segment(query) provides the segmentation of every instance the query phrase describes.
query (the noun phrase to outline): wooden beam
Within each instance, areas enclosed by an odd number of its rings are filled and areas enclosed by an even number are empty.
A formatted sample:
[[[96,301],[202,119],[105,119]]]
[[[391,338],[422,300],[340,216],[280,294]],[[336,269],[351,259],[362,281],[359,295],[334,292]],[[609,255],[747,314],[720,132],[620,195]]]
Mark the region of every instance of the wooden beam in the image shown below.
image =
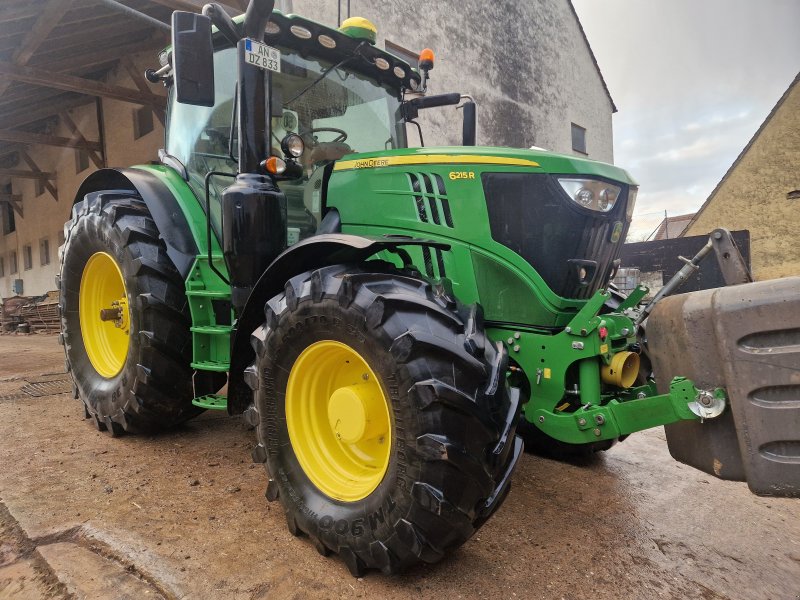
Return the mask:
[[[81,142],[73,137],[72,139],[17,130],[0,130],[0,141],[27,144],[37,144],[61,147],[76,148],[99,151],[101,149],[99,142]]]
[[[149,51],[153,52],[153,64],[157,65],[156,51],[164,47],[165,42],[163,36],[154,35],[142,40],[136,35],[131,35],[119,39],[120,45],[104,46],[102,52],[98,52],[97,47],[88,48],[82,52],[74,52],[65,57],[50,60],[39,64],[39,56],[35,56],[29,66],[36,67],[45,66],[50,71],[61,72],[59,71],[72,72],[112,64],[122,57],[132,54]]]
[[[21,45],[15,52],[11,61],[18,65],[25,65],[34,53],[58,24],[69,9],[71,5],[71,0],[49,0],[40,7],[40,13],[38,18],[31,29],[26,35]]]
[[[51,98],[46,102],[37,104],[36,108],[28,109],[27,110],[23,107],[7,113],[0,114],[0,129],[5,128],[10,129],[45,119],[56,115],[61,111],[93,103],[93,97],[70,94],[61,94],[61,95]]]
[[[0,22],[8,22],[30,18],[38,15],[40,10],[38,6],[32,3],[25,3],[27,4],[6,8],[0,8]]]
[[[87,141],[74,122],[65,111],[59,114],[60,119],[69,130],[74,137],[84,143],[88,142]],[[95,151],[88,151],[88,155],[90,159],[98,170],[104,167],[104,162],[100,154]]]
[[[206,2],[202,0],[195,2],[191,0],[151,0],[151,2],[165,6],[174,10],[186,11],[199,13]],[[233,16],[237,16],[243,12],[241,9],[236,8],[224,3],[218,2],[227,12]]]
[[[11,204],[14,210],[18,213],[20,217],[24,217],[23,211],[22,200],[22,196],[18,194],[10,194],[0,193],[0,203],[7,203]]]
[[[19,47],[13,53],[11,62],[20,66],[26,65],[34,53],[45,40],[69,9],[71,4],[71,0],[49,0],[39,7],[40,13],[33,26],[27,33]],[[2,80],[0,84],[0,97],[4,94],[11,84],[11,80]]]
[[[51,172],[18,170],[12,169],[0,169],[0,177],[7,177],[34,179],[55,179],[56,174]]]
[[[32,158],[29,156],[25,150],[20,150],[20,156],[33,172],[38,173],[42,173],[42,171]],[[58,201],[58,194],[57,187],[46,178],[43,183],[48,192],[52,195],[56,202]]]
[[[60,89],[71,92],[94,96],[98,96],[141,105],[160,106],[165,105],[165,98],[156,95],[109,84],[99,81],[32,68],[13,65],[9,63],[0,62],[0,76],[4,76],[12,80],[21,81],[29,84]]]

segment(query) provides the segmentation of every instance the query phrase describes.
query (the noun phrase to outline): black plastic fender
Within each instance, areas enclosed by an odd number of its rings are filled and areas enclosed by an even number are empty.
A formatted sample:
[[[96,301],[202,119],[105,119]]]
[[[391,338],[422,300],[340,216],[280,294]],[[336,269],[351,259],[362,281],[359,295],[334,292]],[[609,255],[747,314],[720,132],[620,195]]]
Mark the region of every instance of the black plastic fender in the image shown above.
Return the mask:
[[[134,168],[106,168],[94,172],[84,180],[76,194],[73,204],[83,200],[87,193],[103,190],[124,190],[131,191],[139,195],[145,203],[167,247],[167,254],[181,275],[186,278],[199,251],[183,212],[176,198],[165,184],[150,172]]]
[[[244,412],[252,401],[252,392],[244,382],[243,375],[245,368],[253,362],[255,355],[250,345],[250,334],[264,322],[264,307],[267,301],[282,291],[287,281],[293,277],[310,270],[336,264],[359,263],[382,251],[392,251],[404,246],[426,246],[446,251],[451,248],[448,244],[405,236],[370,237],[338,233],[315,235],[293,245],[277,257],[263,273],[253,288],[242,312],[237,319],[233,333],[228,390],[228,410],[231,415]]]

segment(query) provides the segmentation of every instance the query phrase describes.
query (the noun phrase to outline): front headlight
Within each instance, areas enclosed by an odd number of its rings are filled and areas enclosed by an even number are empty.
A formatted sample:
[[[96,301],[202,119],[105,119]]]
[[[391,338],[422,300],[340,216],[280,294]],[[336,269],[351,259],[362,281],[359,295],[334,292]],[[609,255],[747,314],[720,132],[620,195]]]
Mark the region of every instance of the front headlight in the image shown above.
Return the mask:
[[[612,210],[616,203],[622,190],[621,187],[603,181],[590,179],[560,178],[558,180],[561,186],[570,198],[579,205],[585,208],[600,212],[608,212]]]

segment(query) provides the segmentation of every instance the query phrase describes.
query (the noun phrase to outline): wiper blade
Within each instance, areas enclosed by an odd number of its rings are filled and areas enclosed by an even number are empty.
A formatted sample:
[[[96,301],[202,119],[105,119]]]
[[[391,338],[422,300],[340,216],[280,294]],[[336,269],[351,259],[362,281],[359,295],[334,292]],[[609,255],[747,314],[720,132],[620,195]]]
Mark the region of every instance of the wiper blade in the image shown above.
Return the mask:
[[[283,105],[287,107],[304,95],[324,79],[332,72],[339,68],[347,62],[358,57],[364,58],[360,53],[360,51],[364,44],[363,41],[354,51],[353,56],[346,57],[337,63],[327,69],[317,78],[292,98]]]

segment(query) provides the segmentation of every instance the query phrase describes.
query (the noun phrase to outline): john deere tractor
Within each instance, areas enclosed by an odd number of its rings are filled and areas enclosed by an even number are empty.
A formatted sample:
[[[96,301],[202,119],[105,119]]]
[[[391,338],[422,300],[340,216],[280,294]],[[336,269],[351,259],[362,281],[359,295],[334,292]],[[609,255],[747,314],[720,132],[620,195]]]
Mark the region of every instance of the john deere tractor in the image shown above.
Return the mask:
[[[274,9],[272,0],[252,0],[243,18],[232,19],[215,3],[200,13],[174,12],[172,46],[160,54],[161,69],[148,71],[147,78],[170,88],[166,143],[158,164],[96,171],[79,188],[61,254],[60,305],[67,364],[87,418],[112,434],[148,432],[177,425],[208,409],[243,415],[258,433],[252,459],[267,467],[267,500],[281,502],[291,533],[307,535],[321,554],[338,553],[355,576],[372,567],[392,574],[418,562],[435,562],[465,542],[503,502],[523,446],[516,424],[532,446],[558,454],[600,451],[634,431],[669,423],[714,418],[724,410],[727,394],[710,380],[700,385],[673,372],[656,384],[644,356],[637,309],[643,289],[624,299],[608,289],[631,218],[637,187],[626,172],[614,166],[543,151],[475,146],[475,103],[460,93],[426,95],[433,54],[423,51],[418,68],[375,46],[376,30],[365,18],[347,19],[338,30]],[[461,106],[464,146],[407,148],[406,129],[424,109]]]

